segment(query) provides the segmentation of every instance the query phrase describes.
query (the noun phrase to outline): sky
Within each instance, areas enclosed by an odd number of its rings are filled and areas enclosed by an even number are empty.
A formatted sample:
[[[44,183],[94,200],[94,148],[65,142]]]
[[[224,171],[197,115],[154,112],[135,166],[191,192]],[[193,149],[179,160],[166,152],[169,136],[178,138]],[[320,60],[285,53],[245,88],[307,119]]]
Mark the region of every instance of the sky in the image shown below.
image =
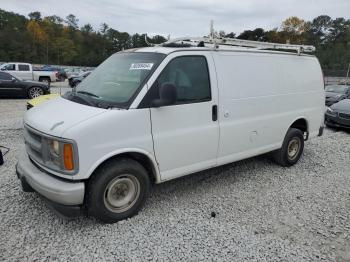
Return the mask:
[[[282,21],[291,16],[297,16],[306,20],[310,20],[322,14],[327,14],[333,18],[340,17],[350,18],[350,0],[212,0],[146,0],[142,1],[132,0],[61,0],[57,1],[49,0],[0,0],[0,9],[26,15],[33,11],[40,11],[43,16],[52,15],[57,15],[63,18],[70,14],[74,14],[79,20],[79,25],[90,23],[95,29],[99,29],[102,22],[117,30],[130,33],[146,33],[150,35],[160,34],[164,36],[171,35],[171,37],[190,36],[203,36],[209,33],[210,20],[214,20],[214,27],[216,31],[220,31],[240,33],[244,30],[250,30],[261,27],[267,30],[279,27]]]

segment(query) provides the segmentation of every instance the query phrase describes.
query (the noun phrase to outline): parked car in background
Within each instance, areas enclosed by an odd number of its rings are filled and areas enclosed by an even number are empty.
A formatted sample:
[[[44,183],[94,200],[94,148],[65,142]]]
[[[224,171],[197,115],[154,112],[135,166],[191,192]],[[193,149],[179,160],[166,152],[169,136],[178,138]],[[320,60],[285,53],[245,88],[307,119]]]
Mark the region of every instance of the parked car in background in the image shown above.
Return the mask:
[[[17,97],[34,98],[46,94],[50,94],[50,90],[49,86],[45,83],[33,81],[22,80],[6,72],[0,71],[0,96],[5,97]]]
[[[83,69],[77,68],[71,68],[66,71],[67,77],[67,79],[78,76],[85,71],[81,70]]]
[[[331,106],[327,108],[325,116],[325,122],[326,126],[331,127],[339,127],[350,128],[350,99],[344,99],[339,102],[334,104]]]
[[[55,71],[34,71],[32,65],[27,63],[7,63],[0,66],[0,70],[4,72],[10,73],[11,75],[23,80],[30,80],[43,82],[47,84],[49,86],[51,82],[55,82],[57,78],[57,72]]]
[[[47,65],[46,65],[42,67],[37,70],[38,71],[46,71],[57,72],[57,81],[65,81],[66,78],[67,80],[67,73],[65,69],[64,68],[54,67]],[[36,71],[35,69],[34,71]]]
[[[84,72],[78,76],[69,78],[68,80],[69,84],[69,86],[73,88],[74,87],[76,86],[81,82],[89,75],[90,75],[91,71],[88,71]]]
[[[350,86],[348,85],[329,85],[325,87],[326,96],[326,100],[325,102],[326,106],[330,106],[344,99],[349,98],[350,98]]]

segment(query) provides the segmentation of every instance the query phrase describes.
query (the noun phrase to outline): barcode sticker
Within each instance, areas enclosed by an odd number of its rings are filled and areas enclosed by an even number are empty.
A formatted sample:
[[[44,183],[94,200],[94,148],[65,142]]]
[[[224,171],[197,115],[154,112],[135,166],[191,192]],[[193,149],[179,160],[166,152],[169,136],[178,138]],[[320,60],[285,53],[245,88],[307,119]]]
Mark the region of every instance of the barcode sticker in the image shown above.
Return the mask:
[[[153,66],[153,63],[132,63],[129,70],[151,70]]]

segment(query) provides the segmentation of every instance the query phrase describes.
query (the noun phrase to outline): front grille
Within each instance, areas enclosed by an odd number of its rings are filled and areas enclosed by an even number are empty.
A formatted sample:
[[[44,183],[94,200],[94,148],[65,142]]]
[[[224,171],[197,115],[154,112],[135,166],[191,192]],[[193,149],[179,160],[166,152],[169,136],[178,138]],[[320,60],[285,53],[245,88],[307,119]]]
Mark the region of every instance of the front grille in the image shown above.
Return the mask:
[[[341,118],[350,120],[350,114],[343,113],[339,113],[339,117]]]
[[[43,153],[43,144],[42,142],[43,138],[38,131],[36,131],[28,126],[26,124],[24,127],[24,137],[26,148],[26,150],[30,158],[35,161],[39,163],[44,164]]]

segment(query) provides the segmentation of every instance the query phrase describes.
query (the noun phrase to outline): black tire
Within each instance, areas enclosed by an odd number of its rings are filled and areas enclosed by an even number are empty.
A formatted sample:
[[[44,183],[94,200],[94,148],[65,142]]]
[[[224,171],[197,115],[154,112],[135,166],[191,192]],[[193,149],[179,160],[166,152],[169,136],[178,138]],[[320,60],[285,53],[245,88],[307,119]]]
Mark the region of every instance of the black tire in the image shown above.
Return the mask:
[[[303,133],[301,130],[294,128],[290,128],[287,133],[284,139],[281,149],[274,151],[272,155],[276,163],[284,167],[289,167],[297,163],[301,156],[303,152],[304,146],[304,138]]]
[[[74,88],[75,85],[73,80],[71,79],[69,79],[69,86],[72,88]]]
[[[39,80],[40,82],[44,82],[47,83],[47,84],[49,87],[51,83],[51,79],[48,77],[40,77]]]
[[[34,86],[32,88],[31,86],[28,90],[28,98],[31,99],[35,98],[44,94],[44,90],[40,87]]]
[[[144,167],[138,162],[132,159],[125,158],[121,158],[106,163],[94,173],[88,184],[86,198],[87,213],[92,216],[106,223],[113,223],[136,215],[143,206],[149,194],[150,188],[150,179],[148,174]],[[111,204],[111,202],[126,201],[127,196],[129,199],[124,206],[118,207],[115,205]],[[120,194],[123,195],[120,201]],[[135,193],[129,193],[133,191],[134,188]],[[131,184],[128,180],[132,181]],[[109,201],[111,198],[113,201]]]
[[[21,180],[21,184],[23,192],[34,192],[34,189],[29,185],[25,179],[21,179],[20,182]]]

